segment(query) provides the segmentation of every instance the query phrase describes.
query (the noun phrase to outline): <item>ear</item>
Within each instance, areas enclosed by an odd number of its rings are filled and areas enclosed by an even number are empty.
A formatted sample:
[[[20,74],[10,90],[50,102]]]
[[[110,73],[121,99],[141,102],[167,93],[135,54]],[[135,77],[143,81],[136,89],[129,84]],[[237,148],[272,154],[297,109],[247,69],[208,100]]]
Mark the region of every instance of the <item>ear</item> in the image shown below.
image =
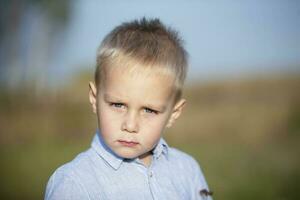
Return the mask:
[[[93,82],[89,82],[89,100],[92,106],[93,113],[95,113],[96,115],[97,109],[97,90]]]
[[[181,115],[182,111],[186,104],[186,100],[185,99],[181,99],[174,105],[172,113],[166,126],[168,128],[170,128],[179,117]]]

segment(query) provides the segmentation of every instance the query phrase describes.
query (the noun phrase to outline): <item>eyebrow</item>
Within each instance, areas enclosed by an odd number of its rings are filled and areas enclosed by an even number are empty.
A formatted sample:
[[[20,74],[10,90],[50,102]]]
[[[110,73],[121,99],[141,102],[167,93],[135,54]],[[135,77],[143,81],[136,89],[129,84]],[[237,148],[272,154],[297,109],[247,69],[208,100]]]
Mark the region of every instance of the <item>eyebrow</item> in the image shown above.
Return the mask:
[[[121,98],[111,95],[107,93],[105,93],[104,96],[105,101],[113,101],[122,102]]]

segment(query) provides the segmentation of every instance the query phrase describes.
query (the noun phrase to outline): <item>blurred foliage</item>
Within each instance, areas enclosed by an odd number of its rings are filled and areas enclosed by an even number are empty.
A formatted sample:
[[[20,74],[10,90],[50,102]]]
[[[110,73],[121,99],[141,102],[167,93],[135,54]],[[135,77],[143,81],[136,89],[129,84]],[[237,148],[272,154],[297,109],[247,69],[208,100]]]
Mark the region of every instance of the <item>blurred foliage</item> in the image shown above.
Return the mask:
[[[70,0],[62,0],[58,1],[52,0],[26,0],[42,7],[42,10],[45,10],[49,16],[50,18],[59,23],[65,23],[69,20],[70,12]]]
[[[195,157],[200,163],[210,187],[214,192],[214,199],[232,200],[237,199],[281,199],[300,199],[300,193],[298,189],[300,182],[299,138],[300,116],[300,95],[299,91],[300,75],[288,75],[241,80],[233,80],[202,83],[185,88],[185,96],[188,102],[186,109],[176,125],[164,134],[169,144],[189,153]],[[89,71],[81,74],[65,86],[54,90],[45,91],[38,96],[33,94],[31,87],[21,88],[17,91],[8,91],[1,87],[0,102],[0,131],[1,185],[0,193],[1,199],[42,199],[48,178],[58,166],[72,159],[78,153],[88,148],[97,126],[96,117],[92,112],[88,100],[88,81],[93,78]]]
[[[69,20],[70,12],[70,0],[59,0],[61,1],[53,0],[1,0],[0,3],[0,27],[1,33],[7,25],[13,23],[16,18],[20,17],[23,11],[24,12],[27,8],[25,7],[30,6],[39,6],[42,10],[48,14],[49,18],[53,19],[55,21],[60,23],[64,23],[68,21]]]
[[[34,79],[36,88],[42,90],[43,85],[46,85],[50,78],[47,73],[51,70],[48,64],[52,58],[53,46],[60,37],[59,37],[65,30],[72,14],[72,5],[70,0],[0,0],[0,85],[4,85],[11,88],[16,87],[21,84],[27,84]]]

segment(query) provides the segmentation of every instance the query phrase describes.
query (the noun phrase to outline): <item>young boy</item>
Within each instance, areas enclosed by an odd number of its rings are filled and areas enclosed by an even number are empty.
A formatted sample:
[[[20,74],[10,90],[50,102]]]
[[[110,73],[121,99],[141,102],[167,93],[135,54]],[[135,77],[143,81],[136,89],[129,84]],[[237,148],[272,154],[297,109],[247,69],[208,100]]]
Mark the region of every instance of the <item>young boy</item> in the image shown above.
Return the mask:
[[[120,199],[139,200],[145,199],[170,200],[211,199],[205,179],[196,161],[190,156],[174,148],[169,147],[162,137],[165,127],[171,127],[180,114],[186,102],[181,96],[183,84],[187,69],[187,54],[177,33],[171,29],[166,27],[157,19],[148,20],[144,18],[143,19],[121,24],[106,36],[99,49],[97,56],[97,67],[95,75],[95,84],[90,82],[89,100],[92,106],[93,112],[97,114],[99,130],[94,137],[90,149],[80,154],[72,161],[57,169],[48,182],[45,196],[47,200],[61,199],[122,200]]]

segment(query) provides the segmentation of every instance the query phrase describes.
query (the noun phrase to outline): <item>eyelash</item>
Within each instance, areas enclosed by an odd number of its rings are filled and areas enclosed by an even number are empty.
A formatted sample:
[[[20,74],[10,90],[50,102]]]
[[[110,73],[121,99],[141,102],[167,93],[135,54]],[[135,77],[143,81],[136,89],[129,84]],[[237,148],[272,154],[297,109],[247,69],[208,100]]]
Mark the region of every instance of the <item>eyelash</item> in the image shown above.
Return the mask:
[[[145,112],[148,113],[158,114],[158,111],[152,109],[146,108],[144,108]]]
[[[158,114],[158,111],[148,108],[144,108],[144,110],[146,113],[153,114]],[[125,105],[122,103],[110,103],[110,106],[112,106],[116,108],[121,108]]]
[[[120,108],[125,105],[121,103],[110,103],[110,107],[111,106],[118,108]]]

